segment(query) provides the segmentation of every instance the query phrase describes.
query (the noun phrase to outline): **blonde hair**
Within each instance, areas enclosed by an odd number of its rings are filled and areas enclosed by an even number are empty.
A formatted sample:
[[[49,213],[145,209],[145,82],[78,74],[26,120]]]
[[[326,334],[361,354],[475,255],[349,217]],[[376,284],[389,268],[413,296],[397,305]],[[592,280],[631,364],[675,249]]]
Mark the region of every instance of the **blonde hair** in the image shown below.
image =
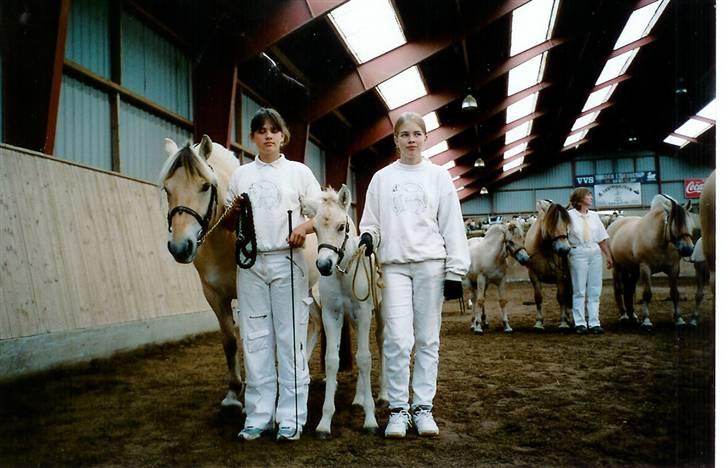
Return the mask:
[[[421,115],[417,113],[413,112],[405,112],[398,118],[394,126],[394,133],[395,139],[399,132],[399,130],[405,123],[409,122],[413,122],[420,127],[426,135],[426,125]]]
[[[578,187],[573,190],[570,196],[569,201],[572,207],[578,210],[581,210],[581,203],[584,198],[588,195],[592,194],[591,190],[585,187]]]

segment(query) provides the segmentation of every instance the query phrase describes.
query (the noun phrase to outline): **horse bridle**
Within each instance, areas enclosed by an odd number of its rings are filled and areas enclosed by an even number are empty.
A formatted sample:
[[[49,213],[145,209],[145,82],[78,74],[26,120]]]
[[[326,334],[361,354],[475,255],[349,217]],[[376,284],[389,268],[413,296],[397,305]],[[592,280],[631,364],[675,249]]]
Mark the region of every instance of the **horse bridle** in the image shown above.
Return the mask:
[[[678,236],[673,235],[672,226],[671,228],[673,217],[672,213],[676,208],[677,202],[668,197],[671,203],[671,209],[665,218],[665,229],[666,231],[665,236],[668,242],[671,243],[677,247],[677,243],[681,238],[688,237],[692,238],[688,233]]]
[[[337,260],[336,266],[339,271],[343,273],[344,271],[339,267],[343,259],[345,254],[344,250],[349,237],[349,231],[350,231],[348,219],[347,220],[345,230],[345,235],[340,248],[330,244],[322,243],[318,245],[318,251],[324,248],[330,249],[336,253],[338,257],[338,262]]]
[[[211,184],[212,191],[205,216],[203,217],[194,210],[188,207],[181,205],[175,207],[170,210],[167,217],[168,223],[168,229],[170,233],[172,229],[171,222],[173,217],[178,213],[186,213],[194,217],[201,227],[202,228],[197,237],[197,246],[199,246],[204,238],[211,220],[217,200],[217,184]]]

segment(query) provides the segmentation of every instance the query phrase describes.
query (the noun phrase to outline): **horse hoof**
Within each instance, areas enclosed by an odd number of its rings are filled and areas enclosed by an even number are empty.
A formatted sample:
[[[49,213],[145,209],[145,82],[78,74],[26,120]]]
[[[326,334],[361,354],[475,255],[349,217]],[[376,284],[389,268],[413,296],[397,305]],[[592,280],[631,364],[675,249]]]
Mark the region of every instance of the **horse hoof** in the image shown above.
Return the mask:
[[[512,334],[513,333],[513,329],[509,327],[507,328],[503,329],[504,333],[508,334]]]
[[[697,320],[692,319],[688,324],[691,330],[692,328],[693,330],[698,328],[698,324]]]
[[[378,429],[378,427],[364,427],[362,430],[363,433],[367,435],[374,435],[377,433]]]
[[[686,324],[686,322],[680,317],[675,321],[675,325],[678,327],[684,327]]]
[[[641,330],[644,332],[652,332],[653,328],[654,327],[650,324],[642,324],[641,326]]]
[[[481,329],[474,329],[473,332],[476,335],[480,336],[484,334],[483,330]]]
[[[329,440],[333,437],[332,436],[330,432],[320,431],[316,431],[315,434],[317,439],[322,440]]]

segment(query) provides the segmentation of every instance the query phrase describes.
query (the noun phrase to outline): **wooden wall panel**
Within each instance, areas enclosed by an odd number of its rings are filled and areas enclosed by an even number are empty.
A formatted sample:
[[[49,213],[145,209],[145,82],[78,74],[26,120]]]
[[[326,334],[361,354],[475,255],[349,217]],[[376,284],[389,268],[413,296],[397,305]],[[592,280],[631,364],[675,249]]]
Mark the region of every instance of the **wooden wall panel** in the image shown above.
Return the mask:
[[[90,328],[113,324],[209,310],[202,293],[197,274],[193,266],[176,264],[166,249],[167,233],[157,188],[150,184],[56,160],[23,150],[0,145],[0,214],[3,220],[0,248],[3,253],[0,287],[0,339],[15,338],[41,334]]]

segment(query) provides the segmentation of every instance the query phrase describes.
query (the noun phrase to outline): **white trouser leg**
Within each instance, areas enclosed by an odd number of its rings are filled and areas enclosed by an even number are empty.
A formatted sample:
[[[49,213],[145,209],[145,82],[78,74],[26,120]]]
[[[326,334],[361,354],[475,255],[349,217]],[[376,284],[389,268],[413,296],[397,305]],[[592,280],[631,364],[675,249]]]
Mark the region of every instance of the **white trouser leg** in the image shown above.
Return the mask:
[[[588,315],[588,319],[589,327],[593,327],[600,326],[599,313],[599,309],[602,286],[602,257],[600,249],[597,247],[592,249],[588,259],[586,290],[586,304]]]
[[[237,268],[237,289],[240,314],[240,333],[243,344],[245,371],[245,396],[246,426],[262,428],[271,422],[274,416],[276,395],[276,371],[274,357],[274,333],[268,279],[268,270],[265,256],[258,256],[254,267],[248,270]]]
[[[422,405],[431,406],[436,392],[437,377],[438,373],[441,316],[443,301],[444,269],[444,261],[429,261],[413,264],[414,322],[415,348],[414,369],[412,378],[413,406]]]
[[[410,355],[414,343],[413,320],[413,279],[410,272],[410,265],[389,264],[383,266],[383,279],[385,286],[382,290],[382,314],[384,319],[383,346],[385,364],[384,375],[388,390],[389,408],[409,408],[409,397]]]
[[[296,339],[294,344],[293,333],[291,295],[291,274],[288,253],[271,255],[272,279],[270,286],[270,294],[273,312],[278,370],[278,403],[276,411],[276,421],[280,426],[293,427],[297,424],[302,430],[307,418],[307,398],[310,379],[308,365],[306,358],[306,344],[310,299],[308,295],[308,283],[305,259],[301,250],[295,250],[294,255],[293,275],[294,279],[295,331]],[[294,360],[294,349],[296,354]]]

